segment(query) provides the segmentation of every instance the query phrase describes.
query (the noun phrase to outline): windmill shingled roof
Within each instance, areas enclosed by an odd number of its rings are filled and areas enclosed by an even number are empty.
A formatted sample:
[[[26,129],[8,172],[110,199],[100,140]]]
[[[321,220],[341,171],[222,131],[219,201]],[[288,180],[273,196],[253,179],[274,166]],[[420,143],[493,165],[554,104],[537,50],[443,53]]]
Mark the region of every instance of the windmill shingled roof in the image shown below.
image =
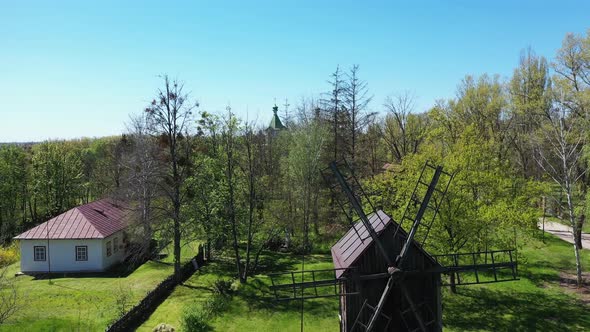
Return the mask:
[[[127,222],[126,217],[128,212],[124,203],[106,198],[76,207],[65,212],[15,237],[15,239],[94,239],[105,238],[127,227]]]
[[[336,278],[340,278],[362,255],[371,245],[374,242],[363,223],[359,220],[331,249],[334,266],[336,269]],[[396,224],[391,217],[381,210],[366,216],[379,237],[383,231],[387,226]],[[431,255],[420,246],[414,245],[414,247],[424,254],[433,264],[438,264]],[[400,227],[401,234],[405,237],[408,234]]]

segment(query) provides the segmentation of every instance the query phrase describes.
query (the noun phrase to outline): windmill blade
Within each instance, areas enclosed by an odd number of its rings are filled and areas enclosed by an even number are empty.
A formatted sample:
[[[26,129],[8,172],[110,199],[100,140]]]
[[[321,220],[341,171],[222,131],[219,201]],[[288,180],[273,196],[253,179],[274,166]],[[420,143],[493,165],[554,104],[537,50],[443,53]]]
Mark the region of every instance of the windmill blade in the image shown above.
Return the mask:
[[[354,174],[354,172],[350,165],[344,159],[338,162],[334,161],[325,168],[320,170],[320,172],[331,193],[332,198],[342,211],[347,221],[362,243],[369,238],[368,234],[364,234],[357,230],[358,226],[357,221],[361,218],[355,215],[357,210],[353,207],[352,203],[342,188],[342,178],[354,196],[357,200],[360,207],[365,211],[369,208],[373,212],[369,214],[375,214],[377,210]],[[387,222],[378,215],[380,220],[376,220],[377,224],[372,224],[374,228],[385,227]],[[335,164],[338,173],[335,174],[331,164]]]
[[[407,309],[402,307],[399,311],[399,315],[407,330],[412,332],[419,331],[427,331],[437,324],[437,320],[433,310],[429,303],[433,299],[424,298],[422,302],[416,304],[407,290],[407,285],[401,284],[403,295],[407,305]]]
[[[269,274],[268,276],[271,280],[270,290],[273,294],[276,301],[283,301],[302,300],[327,297],[336,297],[358,295],[358,292],[346,293],[342,293],[340,285],[349,279],[342,277],[336,278],[336,272],[345,269],[322,269],[320,270],[315,270],[295,271]],[[309,281],[298,281],[300,280],[311,280]]]
[[[455,285],[466,285],[492,283],[518,280],[517,268],[518,264],[516,260],[515,250],[512,249],[500,250],[477,252],[448,254],[442,255],[434,255],[433,257],[441,266],[429,272],[439,273],[454,274],[457,276]]]
[[[393,288],[399,288],[403,297],[408,305],[408,309],[400,312],[402,316],[407,312],[411,312],[418,326],[414,331],[420,331],[427,332],[427,326],[435,322],[434,319],[426,323],[410,295],[405,284],[401,278],[401,274],[393,273],[389,278],[378,303],[375,307],[368,306],[368,304],[363,304],[363,308],[366,305],[373,311],[367,324],[360,323],[360,318],[362,314],[362,308],[358,315],[354,325],[358,325],[364,328],[366,332],[371,332],[375,328],[378,319],[383,316],[388,317],[382,313],[384,307]],[[405,325],[409,325],[406,321]]]
[[[426,193],[430,185],[429,183],[436,172],[438,167],[433,166],[428,161],[423,166],[407,204],[404,212],[396,230],[396,234],[402,229],[409,233],[414,225],[419,210],[426,197]],[[441,168],[438,182],[431,197],[426,205],[420,224],[419,232],[414,235],[414,240],[417,246],[423,247],[426,241],[439,209],[452,181],[454,174],[447,173]]]
[[[392,274],[388,280],[383,292],[377,305],[374,309],[374,311],[367,325],[366,331],[371,332],[375,325],[378,317],[379,317],[389,295],[394,286],[396,279]]]
[[[412,227],[403,246],[401,251],[396,260],[396,266],[400,268],[403,264],[411,247],[414,238],[423,216],[425,212],[428,207],[429,202],[435,190],[441,174],[442,172],[442,166],[437,166],[431,181],[427,189],[423,199],[420,204],[419,210],[414,218]],[[419,178],[417,186],[422,182]],[[424,172],[424,168],[421,175],[421,178]],[[435,210],[436,215],[437,210]],[[416,189],[413,191],[416,192]]]
[[[369,234],[372,239],[375,243],[379,251],[389,266],[392,266],[392,261],[390,257],[378,236],[377,232],[376,232],[364,211],[359,201],[353,192],[350,186],[339,169],[337,163],[334,161],[330,163],[330,167],[336,179],[351,205],[352,209],[356,212]],[[352,174],[352,177],[357,184],[358,182]]]
[[[405,299],[408,303],[409,309],[413,314],[415,318],[418,325],[418,331],[426,332],[426,325],[422,317],[418,311],[416,306],[413,301],[406,287],[402,284],[401,283],[400,288]]]
[[[367,309],[372,312],[376,311],[374,306],[369,305],[367,300],[365,299],[360,309],[356,319],[352,326],[350,330],[352,332],[357,331],[357,326],[359,327],[366,332],[368,327],[367,325],[360,321],[363,312]],[[380,318],[385,319],[386,323],[383,327],[383,331],[387,331],[387,329],[392,319],[390,316],[383,314],[385,313],[380,313]]]
[[[358,313],[354,323],[352,326],[351,331],[355,331],[355,329],[358,325],[364,332],[369,332],[373,330],[376,326],[377,320],[382,317],[387,318],[387,326],[392,318],[382,313],[383,308],[390,293],[393,288],[397,278],[392,275],[390,275],[379,301],[378,304],[374,307],[368,304],[366,299]],[[367,323],[362,322],[361,319],[364,314],[363,314],[366,308],[371,312],[370,317]]]

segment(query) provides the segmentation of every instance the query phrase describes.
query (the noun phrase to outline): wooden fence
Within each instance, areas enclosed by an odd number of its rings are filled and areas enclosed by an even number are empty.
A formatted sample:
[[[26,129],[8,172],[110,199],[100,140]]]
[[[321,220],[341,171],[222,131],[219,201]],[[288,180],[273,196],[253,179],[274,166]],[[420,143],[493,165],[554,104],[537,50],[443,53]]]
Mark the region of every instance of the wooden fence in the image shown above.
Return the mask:
[[[149,318],[149,317],[156,309],[172,292],[177,285],[185,281],[199,268],[205,263],[203,246],[200,245],[197,255],[189,262],[181,268],[181,276],[180,280],[176,280],[173,274],[157,285],[155,289],[147,293],[145,297],[136,305],[130,310],[106,328],[106,332],[133,331]]]

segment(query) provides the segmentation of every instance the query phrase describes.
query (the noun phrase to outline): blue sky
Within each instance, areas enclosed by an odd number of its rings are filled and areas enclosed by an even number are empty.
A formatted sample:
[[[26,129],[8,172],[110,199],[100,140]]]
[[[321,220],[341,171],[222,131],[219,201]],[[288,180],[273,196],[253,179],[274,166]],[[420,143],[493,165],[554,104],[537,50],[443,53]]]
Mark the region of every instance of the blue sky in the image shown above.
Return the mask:
[[[496,73],[507,79],[517,64],[520,51],[528,46],[551,60],[567,32],[584,33],[590,26],[590,1],[480,1],[474,0],[440,1],[376,1],[190,1],[185,2],[161,1],[0,1],[0,141],[24,141],[87,136],[101,136],[121,133],[130,114],[140,112],[152,97],[160,82],[157,75],[165,73],[183,80],[192,96],[199,100],[203,111],[222,112],[228,104],[241,117],[267,124],[275,98],[280,105],[286,97],[293,106],[303,97],[314,97],[329,89],[326,81],[337,65],[345,68],[359,63],[361,78],[367,81],[374,98],[370,108],[379,112],[385,96],[409,90],[417,96],[417,111],[426,110],[436,99],[454,97],[457,84],[466,74]]]

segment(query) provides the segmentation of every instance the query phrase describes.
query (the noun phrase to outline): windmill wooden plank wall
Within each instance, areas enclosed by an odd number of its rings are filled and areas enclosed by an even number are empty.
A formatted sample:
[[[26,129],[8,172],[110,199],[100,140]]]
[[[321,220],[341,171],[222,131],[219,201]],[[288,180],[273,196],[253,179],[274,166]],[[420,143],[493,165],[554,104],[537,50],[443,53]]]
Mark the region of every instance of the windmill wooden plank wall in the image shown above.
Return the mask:
[[[358,276],[375,274],[383,272],[383,266],[387,263],[369,237],[364,239],[365,245],[357,244],[360,248],[364,248],[363,252],[359,253],[357,259],[346,266],[342,266],[338,263],[342,261],[338,248],[344,244],[340,241],[333,246],[332,253],[335,266],[342,268],[351,268],[340,273],[347,279],[341,285],[341,294],[359,293],[360,296],[344,296],[340,297],[341,317],[341,331],[347,332],[351,331],[365,300],[371,303],[377,303],[387,280],[383,279],[375,279],[356,281]],[[440,274],[436,273],[429,274],[417,274],[404,279],[415,304],[421,304],[419,309],[424,320],[436,322],[429,326],[431,331],[440,331],[442,327],[442,312],[440,295]],[[397,226],[383,211],[377,211],[381,216],[380,220],[372,214],[369,218],[376,229],[382,229],[378,233],[387,252],[391,254],[392,259],[398,255],[406,238],[406,234],[401,228],[392,242]],[[411,330],[417,327],[412,314],[408,312],[402,320],[402,308],[408,307],[400,302],[403,298],[398,290],[394,289],[382,312],[391,318],[391,322],[387,327],[387,331],[400,331]],[[440,265],[427,253],[415,245],[406,262],[408,270],[424,271],[436,268]],[[386,331],[383,326],[388,322],[384,319],[380,319],[374,331]],[[368,321],[372,312],[366,309],[359,318],[363,321]],[[378,222],[387,222],[385,227],[376,227]],[[354,237],[357,242],[361,241],[355,233]],[[357,229],[363,228],[361,223]],[[350,242],[344,245],[350,246]]]

